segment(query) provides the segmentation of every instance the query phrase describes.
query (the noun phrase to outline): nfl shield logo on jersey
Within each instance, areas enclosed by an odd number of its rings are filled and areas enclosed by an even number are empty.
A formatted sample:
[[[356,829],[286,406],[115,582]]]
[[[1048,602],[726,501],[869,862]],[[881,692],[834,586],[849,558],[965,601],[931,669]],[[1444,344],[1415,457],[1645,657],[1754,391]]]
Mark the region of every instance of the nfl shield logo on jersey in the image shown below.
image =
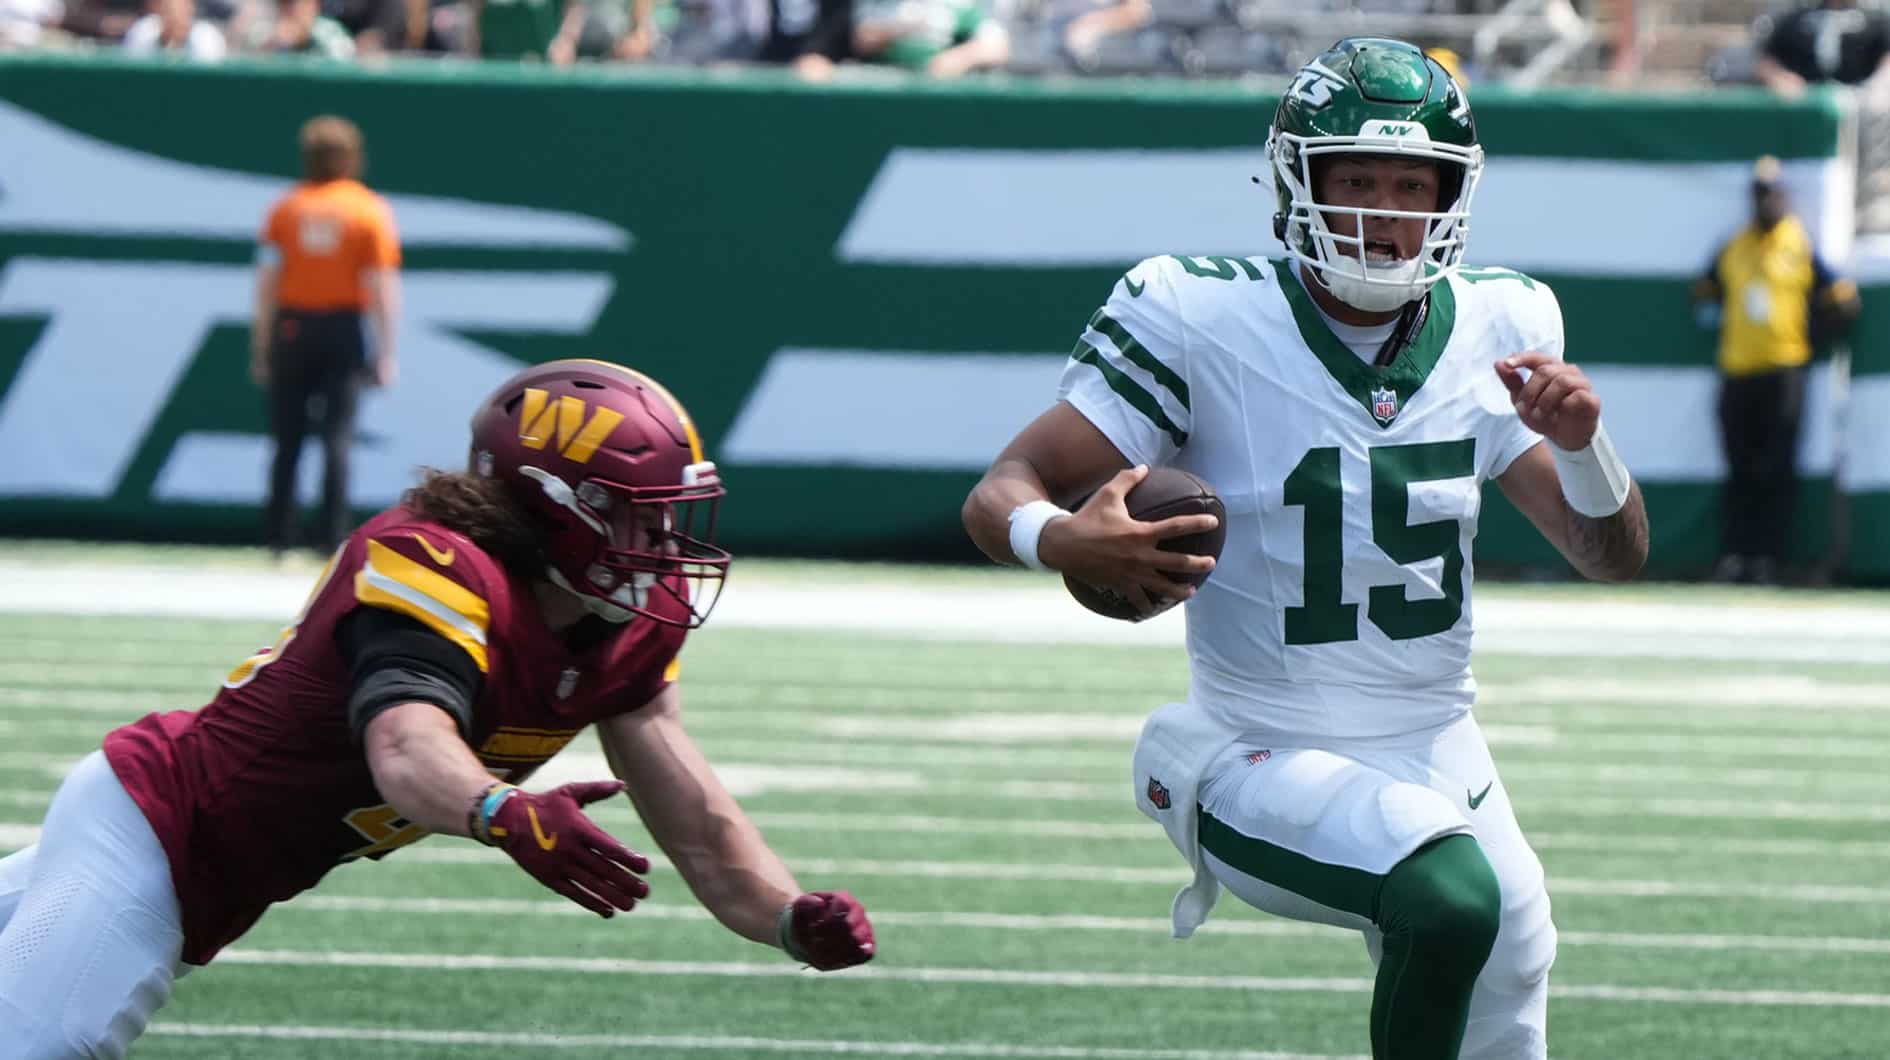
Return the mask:
[[[1171,802],[1170,793],[1160,781],[1151,776],[1148,783],[1147,792],[1148,799],[1157,809],[1164,810],[1170,808]]]
[[[1372,390],[1370,394],[1372,413],[1377,421],[1384,425],[1388,424],[1398,414],[1398,394],[1389,388],[1380,387]]]
[[[569,697],[575,690],[580,675],[578,668],[572,667],[564,670],[561,674],[555,692],[557,699],[563,700]]]

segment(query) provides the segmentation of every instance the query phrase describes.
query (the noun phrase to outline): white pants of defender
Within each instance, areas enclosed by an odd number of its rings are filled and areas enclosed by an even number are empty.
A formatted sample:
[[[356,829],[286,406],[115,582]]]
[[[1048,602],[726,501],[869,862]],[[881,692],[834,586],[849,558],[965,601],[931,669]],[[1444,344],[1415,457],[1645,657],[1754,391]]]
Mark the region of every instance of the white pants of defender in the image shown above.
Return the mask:
[[[57,1060],[123,1057],[156,1010],[169,1000],[175,978],[183,972],[181,916],[165,853],[145,817],[121,785],[101,751],[91,753],[66,776],[47,812],[39,843],[0,860],[0,1056],[7,1060]]]
[[[1541,1060],[1546,1054],[1548,975],[1557,944],[1541,864],[1521,832],[1482,733],[1468,713],[1439,728],[1395,737],[1307,741],[1282,736],[1237,742],[1203,777],[1197,797],[1203,809],[1242,834],[1320,862],[1382,875],[1425,844],[1449,834],[1471,833],[1494,870],[1503,899],[1499,933],[1473,994],[1460,1060]],[[1367,918],[1321,904],[1316,895],[1296,894],[1239,871],[1203,848],[1205,862],[1226,889],[1249,904],[1276,915],[1362,930],[1374,964],[1382,957],[1382,936]]]

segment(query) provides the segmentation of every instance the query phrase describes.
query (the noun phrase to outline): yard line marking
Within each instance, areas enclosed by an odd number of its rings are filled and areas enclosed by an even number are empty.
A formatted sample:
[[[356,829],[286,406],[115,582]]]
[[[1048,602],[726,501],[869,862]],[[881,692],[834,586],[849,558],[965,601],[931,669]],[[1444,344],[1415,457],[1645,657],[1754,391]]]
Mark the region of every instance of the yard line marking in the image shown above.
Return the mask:
[[[1368,978],[1179,975],[1147,972],[1111,973],[1064,970],[1015,970],[980,968],[867,965],[837,973],[814,973],[786,963],[708,962],[482,954],[408,953],[266,949],[225,950],[217,960],[229,964],[441,970],[568,972],[601,974],[743,978],[780,978],[819,975],[838,984],[849,980],[1070,988],[1224,990],[1305,993],[1370,994],[1375,984]],[[1683,1004],[1890,1008],[1890,995],[1786,990],[1703,990],[1605,985],[1557,984],[1556,993],[1563,999],[1611,1000]]]
[[[1728,951],[1842,953],[1890,956],[1890,938],[1559,931],[1559,944],[1578,947]],[[1121,932],[1166,937],[1171,929],[1169,919],[1075,914],[1011,914],[984,912],[906,912],[875,909],[871,915],[875,924],[894,927],[991,929],[1006,931],[1083,932]],[[500,899],[390,898],[317,894],[296,899],[281,908],[301,911],[453,915],[540,915],[588,921],[595,915],[564,900]],[[1258,920],[1224,917],[1205,924],[1200,934],[1207,937],[1317,937],[1355,946],[1358,934],[1348,929],[1281,919]],[[712,916],[702,907],[643,902],[631,915],[644,920],[707,922]]]
[[[795,858],[795,867],[803,873],[905,878],[1034,881],[1104,884],[1183,884],[1188,879],[1185,865],[1154,869],[1071,863],[1007,863]],[[1678,897],[1788,901],[1827,904],[1882,904],[1890,901],[1890,888],[1823,884],[1737,884],[1714,881],[1689,881],[1575,878],[1551,876],[1548,887],[1552,895],[1647,898]],[[427,846],[398,853],[404,863],[501,865],[509,863],[501,851],[474,846]],[[651,857],[652,865],[668,865],[661,858]]]
[[[1369,1058],[1269,1051],[1035,1046],[1000,1043],[782,1039],[741,1036],[695,1036],[603,1034],[539,1034],[519,1032],[453,1031],[386,1028],[171,1023],[152,1024],[147,1033],[174,1037],[373,1042],[464,1046],[550,1048],[629,1048],[661,1050],[716,1050],[834,1055],[1012,1058],[1019,1060],[1365,1060]]]
[[[1890,858],[1890,842],[1863,840],[1844,840],[1726,837],[1712,840],[1712,853],[1766,856],[1808,856],[1822,858]],[[1548,831],[1527,835],[1530,845],[1539,850],[1593,850],[1605,852],[1653,852],[1666,854],[1702,843],[1699,835],[1647,834],[1630,835]]]
[[[1163,833],[1148,823],[1107,823],[1061,820],[1011,821],[919,815],[836,815],[763,811],[750,814],[751,821],[769,831],[923,832],[1053,838],[1098,839],[1159,845],[1168,842]],[[1890,841],[1730,837],[1713,840],[1712,853],[1771,857],[1800,856],[1854,860],[1890,859]],[[1527,835],[1531,846],[1539,850],[1579,850],[1621,853],[1668,853],[1701,843],[1699,836],[1676,834],[1618,834],[1546,831]],[[37,825],[0,822],[0,849],[14,849],[38,841]],[[52,790],[0,791],[0,801],[41,809],[51,800]],[[411,860],[461,863],[454,856],[438,854],[444,848],[424,847],[405,855]],[[631,812],[612,808],[596,816],[630,819]],[[480,851],[469,851],[475,861],[482,858]]]
[[[1111,824],[1076,821],[1007,821],[915,815],[886,816],[866,815],[840,817],[817,814],[758,812],[749,816],[763,830],[785,831],[795,830],[910,833],[916,832],[1100,839],[1158,845],[1167,843],[1166,835],[1146,823]],[[1713,853],[1776,857],[1800,856],[1865,860],[1890,859],[1890,843],[1877,841],[1734,837],[1714,840]],[[1667,853],[1701,842],[1697,835],[1661,834],[1622,835],[1550,831],[1529,835],[1531,845],[1540,850],[1586,850],[1621,853]],[[0,823],[0,849],[15,849],[37,841],[39,829],[34,824]],[[0,803],[16,795],[19,803],[42,809],[52,796],[52,791],[9,792],[0,788]],[[439,848],[425,847],[406,855],[417,860],[455,861],[452,857],[435,857]],[[631,817],[627,811],[613,811],[600,816]]]
[[[1704,678],[1539,678],[1518,682],[1483,683],[1479,690],[1479,703],[1536,702],[1656,702],[1665,705],[1736,709],[1741,707],[1804,712],[1843,711],[1873,713],[1890,712],[1890,684],[1826,680],[1807,675],[1746,674]]]
[[[1140,869],[1106,865],[852,860],[798,858],[795,867],[806,873],[908,878],[1002,880],[1106,884],[1180,884],[1186,881],[1184,868]],[[1713,881],[1631,880],[1552,877],[1549,886],[1552,894],[1636,898],[1696,898],[1788,901],[1823,904],[1881,904],[1890,900],[1890,888],[1811,884],[1731,884]],[[509,865],[502,853],[488,848],[443,845],[418,847],[398,852],[399,864]],[[17,848],[37,840],[38,828],[0,825],[0,850]],[[664,858],[651,857],[653,866],[672,868]]]
[[[1601,762],[1574,764],[1528,762],[1500,770],[1516,790],[1513,797],[1530,810],[1574,815],[1890,823],[1890,783],[1875,773],[1673,767],[1654,766],[1646,768]],[[1113,806],[1128,806],[1131,789],[1127,784],[1069,780],[989,780],[929,779],[921,773],[761,766],[718,755],[723,780],[751,795],[764,791],[852,791],[872,784],[876,790],[918,794],[1069,802]],[[1814,794],[1835,795],[1838,787],[1860,788],[1861,798],[1839,802],[1687,797],[1689,784],[1701,785],[1707,795],[1735,793],[1742,788],[1811,789]],[[1668,796],[1642,798],[1572,797],[1547,793],[1545,786],[1629,780],[1670,792]],[[0,769],[36,770],[56,781],[81,757],[71,752],[0,751]],[[589,742],[558,757],[545,776],[569,774],[587,753],[599,769],[607,768],[600,753],[589,751]],[[768,761],[798,761],[794,748],[784,746]],[[894,761],[907,766],[923,765],[909,755]],[[14,724],[0,719],[0,733]]]

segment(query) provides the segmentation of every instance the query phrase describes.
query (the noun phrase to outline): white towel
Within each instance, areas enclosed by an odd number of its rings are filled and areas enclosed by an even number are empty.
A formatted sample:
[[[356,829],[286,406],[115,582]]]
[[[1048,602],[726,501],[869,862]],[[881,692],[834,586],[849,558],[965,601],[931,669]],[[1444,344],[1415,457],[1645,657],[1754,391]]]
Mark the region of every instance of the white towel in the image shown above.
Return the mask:
[[[1133,754],[1135,794],[1138,809],[1161,825],[1193,871],[1193,880],[1176,894],[1170,913],[1174,938],[1187,938],[1207,919],[1219,895],[1220,884],[1206,867],[1200,852],[1197,831],[1197,792],[1202,776],[1211,763],[1234,742],[1238,734],[1189,702],[1166,704],[1148,717]]]

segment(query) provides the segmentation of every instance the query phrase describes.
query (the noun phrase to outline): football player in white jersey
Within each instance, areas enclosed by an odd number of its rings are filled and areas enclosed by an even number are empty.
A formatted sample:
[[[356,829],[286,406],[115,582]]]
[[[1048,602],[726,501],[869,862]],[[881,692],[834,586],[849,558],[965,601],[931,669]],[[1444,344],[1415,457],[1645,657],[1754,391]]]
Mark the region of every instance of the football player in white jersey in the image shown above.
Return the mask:
[[[1406,42],[1344,39],[1301,70],[1279,104],[1268,145],[1287,259],[1166,257],[1142,261],[1120,280],[1077,344],[1055,403],[1005,448],[964,505],[967,531],[994,560],[1058,570],[1157,608],[1162,598],[1187,600],[1190,696],[1151,715],[1134,754],[1138,806],[1163,826],[1196,874],[1172,909],[1178,937],[1202,923],[1222,887],[1269,913],[1361,929],[1379,969],[1369,1022],[1375,1057],[1522,1060],[1545,1057],[1547,978],[1556,947],[1542,867],[1521,833],[1471,710],[1472,550],[1484,482],[1489,479],[1585,577],[1612,581],[1633,578],[1645,561],[1649,531],[1641,497],[1601,427],[1601,401],[1580,369],[1564,361],[1561,311],[1548,287],[1514,271],[1462,265],[1472,198],[1484,163],[1468,102],[1445,70]],[[1205,514],[1143,524],[1129,517],[1123,498],[1151,465],[1176,465],[1213,483],[1226,504],[1227,542],[1218,561],[1157,550],[1160,540],[1212,525]],[[1214,570],[1198,591],[1176,587],[1169,572]],[[1102,483],[1075,513],[1064,507]]]

